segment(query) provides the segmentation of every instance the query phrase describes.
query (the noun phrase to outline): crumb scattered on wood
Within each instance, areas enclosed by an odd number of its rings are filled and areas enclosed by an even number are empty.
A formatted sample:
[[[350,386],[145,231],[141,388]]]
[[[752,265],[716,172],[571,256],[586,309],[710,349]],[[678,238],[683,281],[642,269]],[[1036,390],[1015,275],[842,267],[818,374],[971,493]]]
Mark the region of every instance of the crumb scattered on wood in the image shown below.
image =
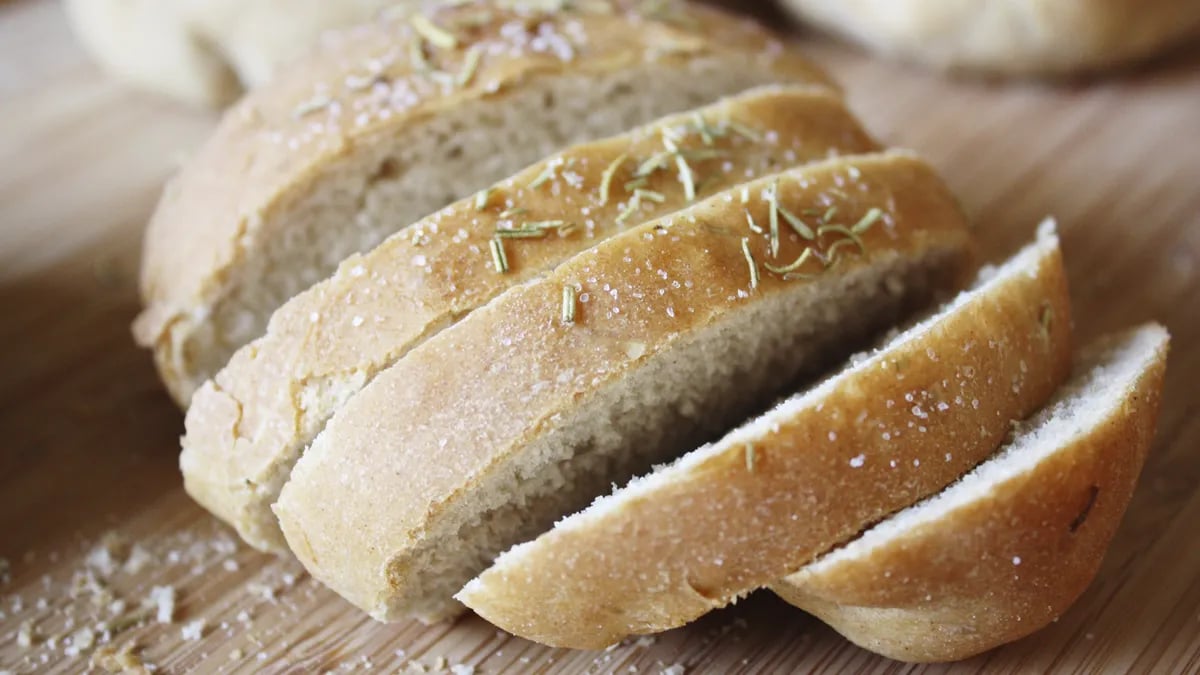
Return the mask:
[[[112,645],[105,645],[97,649],[92,653],[89,663],[91,667],[100,669],[110,673],[121,673],[131,675],[147,675],[156,669],[154,665],[146,663],[137,652],[138,647],[132,640],[119,647]]]

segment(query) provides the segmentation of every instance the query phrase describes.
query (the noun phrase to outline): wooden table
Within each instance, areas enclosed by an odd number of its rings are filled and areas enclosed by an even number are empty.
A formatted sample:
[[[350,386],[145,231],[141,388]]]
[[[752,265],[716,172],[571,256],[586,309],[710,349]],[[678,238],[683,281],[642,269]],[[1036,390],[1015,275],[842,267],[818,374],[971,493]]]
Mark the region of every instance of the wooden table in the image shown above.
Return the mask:
[[[1080,337],[1154,318],[1171,328],[1174,344],[1158,438],[1135,499],[1095,584],[1061,621],[1029,638],[953,667],[910,667],[856,649],[814,620],[763,593],[686,628],[596,654],[547,649],[504,635],[473,616],[440,626],[378,625],[306,577],[294,562],[276,560],[236,545],[233,536],[184,496],[175,464],[182,418],[158,386],[149,356],[133,347],[127,327],[137,309],[135,280],[140,234],[163,181],[181,156],[202,141],[215,119],[126,89],[103,78],[73,43],[56,2],[26,0],[0,4],[0,474],[0,556],[11,562],[11,578],[0,590],[0,670],[78,672],[99,642],[98,622],[112,614],[127,618],[155,586],[174,589],[177,601],[169,622],[130,627],[112,638],[163,670],[287,671],[474,666],[478,672],[656,672],[676,664],[692,672],[774,672],[798,670],[1023,672],[1198,671],[1200,660],[1200,398],[1200,50],[1184,51],[1145,70],[1093,84],[1061,87],[953,82],[814,40],[811,51],[841,78],[856,109],[882,138],[920,150],[943,171],[976,219],[985,251],[995,257],[1016,249],[1046,213],[1061,220]]]

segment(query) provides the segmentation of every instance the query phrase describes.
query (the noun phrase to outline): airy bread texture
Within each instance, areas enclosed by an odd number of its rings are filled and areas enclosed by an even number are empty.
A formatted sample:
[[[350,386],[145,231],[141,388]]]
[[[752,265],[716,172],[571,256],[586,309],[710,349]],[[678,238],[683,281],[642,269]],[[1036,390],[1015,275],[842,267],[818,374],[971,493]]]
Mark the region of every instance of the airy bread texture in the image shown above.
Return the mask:
[[[237,528],[244,539],[257,548],[285,552],[287,548],[271,508],[298,457],[338,408],[380,372],[419,344],[512,286],[540,276],[573,255],[622,230],[783,167],[877,148],[836,94],[824,89],[771,87],[751,91],[692,112],[674,115],[621,136],[569,148],[472,197],[454,204],[397,233],[368,254],[350,256],[334,276],[292,299],[273,315],[266,335],[239,350],[226,368],[197,392],[188,411],[181,462],[187,490],[196,500]],[[515,236],[502,240],[509,269],[499,274],[490,253],[490,243],[499,233]],[[676,158],[681,156],[691,177],[682,180]]]
[[[429,622],[461,610],[451,596],[506,548],[545,531],[559,518],[584,506],[610,487],[718,433],[856,340],[895,321],[910,306],[927,302],[934,289],[958,284],[970,255],[970,233],[954,198],[929,166],[905,153],[891,153],[830,160],[748,183],[672,216],[622,232],[571,259],[547,275],[514,288],[409,352],[346,403],[301,457],[274,508],[291,549],[314,576],[382,621],[412,615]],[[807,239],[785,221],[802,215],[816,228],[822,216],[857,228],[829,224]],[[801,259],[789,272],[772,273],[766,264],[782,266]]]
[[[215,134],[167,188],[146,234],[141,285],[146,307],[133,326],[139,343],[152,348],[163,380],[181,403],[225,364],[236,349],[264,332],[269,315],[290,297],[332,273],[345,256],[369,249],[400,228],[571,143],[618,133],[671,112],[688,109],[762,83],[824,83],[826,78],[756,24],[714,10],[675,1],[654,4],[650,15],[639,14],[635,0],[571,3],[567,10],[505,9],[482,2],[457,3],[418,18],[392,17],[332,35],[315,54],[280,72],[271,84],[253,92],[227,113]]]
[[[1001,0],[981,3],[977,0],[784,0],[784,4],[802,19],[845,36],[881,53],[943,69],[1021,75],[1059,75],[1107,68],[1150,57],[1167,48],[1200,35],[1200,2],[1191,0]]]
[[[862,647],[903,661],[942,661],[962,659],[1034,632],[1060,616],[1091,582],[1129,501],[1154,434],[1169,339],[1161,326],[1149,325],[1095,342],[1080,354],[1074,376],[1049,405],[1015,431],[1013,439],[999,453],[941,493],[886,520],[853,541],[773,586],[783,598],[814,614]]]
[[[1044,403],[1067,376],[1070,365],[1070,320],[1067,288],[1057,237],[1045,227],[1036,242],[998,269],[986,272],[976,286],[933,315],[811,390],[790,399],[719,440],[645,476],[557,524],[553,530],[500,556],[492,567],[467,585],[456,597],[489,621],[511,632],[545,644],[590,649],[603,648],[631,634],[660,632],[686,623],[782,577],[881,518],[945,487],[1000,446],[1014,419],[1024,418]]]

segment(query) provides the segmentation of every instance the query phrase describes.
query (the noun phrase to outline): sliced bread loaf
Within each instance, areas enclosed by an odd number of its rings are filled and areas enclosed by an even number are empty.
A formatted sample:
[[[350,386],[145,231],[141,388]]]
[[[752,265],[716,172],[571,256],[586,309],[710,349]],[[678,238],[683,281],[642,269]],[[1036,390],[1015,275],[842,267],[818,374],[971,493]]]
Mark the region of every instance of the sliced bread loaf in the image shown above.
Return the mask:
[[[709,446],[694,451],[567,518],[538,538],[508,551],[456,596],[483,617],[511,632],[545,644],[583,648],[603,648],[631,634],[657,632],[683,624],[778,579],[885,516],[943,488],[991,454],[1002,443],[1013,419],[1021,419],[1044,404],[1069,371],[1070,327],[1068,296],[1057,236],[1046,226],[1034,243],[998,269],[991,270],[949,305],[811,390],[794,397]]]
[[[825,89],[772,87],[754,90],[693,112],[674,115],[621,136],[576,146],[557,154],[470,198],[452,205],[397,233],[366,255],[351,255],[332,277],[290,300],[272,317],[267,334],[238,351],[227,366],[197,392],[188,411],[181,461],[187,491],[201,504],[236,527],[246,541],[261,549],[287,551],[271,507],[301,452],[343,402],[415,346],[510,287],[543,274],[571,256],[620,231],[781,168],[845,153],[868,152],[876,147],[836,95]]]
[[[1169,340],[1165,329],[1152,324],[1090,344],[1077,359],[1075,375],[1043,410],[1016,429],[1008,446],[943,492],[880,523],[849,544],[833,551],[772,587],[792,603],[820,617],[852,641],[868,649],[903,661],[944,661],[964,658],[1037,631],[1061,615],[1091,582],[1128,503],[1153,438]]]
[[[451,596],[503,550],[548,528],[560,517],[585,505],[609,487],[722,431],[856,339],[895,321],[907,306],[927,302],[934,289],[958,284],[970,257],[970,235],[955,199],[928,165],[905,153],[889,153],[828,160],[729,190],[683,212],[627,230],[572,258],[547,275],[512,289],[412,350],[345,403],[297,463],[274,508],[291,549],[316,577],[382,621],[410,615],[429,621],[460,611]]]
[[[141,287],[146,307],[133,326],[138,342],[153,349],[163,379],[181,404],[241,346],[264,332],[269,315],[288,298],[329,275],[346,255],[369,249],[403,226],[512,173],[571,142],[617,133],[674,111],[685,110],[758,84],[785,82],[824,83],[824,77],[756,24],[692,3],[604,0],[584,3],[548,3],[547,9],[509,8],[488,2],[452,2],[426,14],[387,16],[374,23],[334,34],[310,57],[300,60],[229,110],[214,136],[166,189],[146,235]]]

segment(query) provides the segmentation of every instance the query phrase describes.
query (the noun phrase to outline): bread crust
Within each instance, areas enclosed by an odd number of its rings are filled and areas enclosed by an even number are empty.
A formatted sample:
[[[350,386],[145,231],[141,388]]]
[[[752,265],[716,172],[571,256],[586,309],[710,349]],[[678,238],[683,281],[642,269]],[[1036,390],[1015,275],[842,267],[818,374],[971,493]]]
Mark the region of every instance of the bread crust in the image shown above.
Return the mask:
[[[334,276],[295,297],[273,315],[266,335],[239,350],[224,369],[196,393],[188,410],[181,462],[187,491],[201,504],[234,526],[248,543],[263,550],[288,551],[271,508],[296,459],[337,408],[377,374],[415,346],[510,287],[532,279],[580,251],[631,226],[687,206],[687,184],[679,179],[675,163],[664,163],[633,191],[624,187],[670,143],[690,154],[697,200],[789,166],[839,155],[872,151],[879,147],[861,128],[838,95],[825,89],[768,87],[754,90],[692,112],[675,115],[620,136],[569,148],[468,199],[458,202],[398,233],[367,254],[350,256]],[[575,224],[575,230],[551,230],[538,239],[509,239],[504,244],[511,271],[497,274],[488,247],[497,229],[554,221]],[[635,190],[645,190],[635,203]]]
[[[405,600],[421,590],[419,552],[451,544],[429,537],[462,511],[483,514],[508,502],[509,494],[484,494],[480,487],[489,477],[530,462],[525,470],[537,472],[543,459],[522,456],[522,450],[558,428],[574,408],[659,358],[750,305],[811,290],[897,259],[939,260],[941,283],[956,282],[969,260],[970,235],[955,199],[929,167],[908,154],[894,153],[831,160],[750,184],[747,204],[741,204],[738,188],[668,218],[628,230],[569,260],[544,278],[513,289],[416,348],[376,378],[341,409],[300,459],[274,508],[291,549],[314,576],[380,620],[395,620],[409,611]],[[782,233],[778,257],[768,256],[769,239],[747,229],[746,210],[761,224],[769,221],[767,194],[775,184],[780,202],[800,212],[837,206],[841,218],[856,223],[873,207],[883,210],[877,225],[863,233],[864,256],[848,250],[841,264],[811,279],[786,280],[765,270],[753,288],[742,241],[756,261],[796,259],[807,246],[795,234]],[[580,300],[575,324],[564,324],[559,315],[563,285],[575,286]],[[457,529],[450,539],[471,537]]]
[[[974,0],[786,0],[784,4],[802,19],[848,37],[878,52],[942,69],[1000,74],[1054,76],[1104,69],[1144,59],[1200,33],[1200,2],[1165,0],[1003,0],[981,4]]]
[[[489,621],[513,633],[548,645],[593,649],[605,647],[631,634],[660,632],[684,624],[776,580],[858,533],[863,527],[944,487],[989,455],[1003,440],[1013,419],[1021,419],[1042,405],[1069,373],[1071,336],[1067,288],[1057,238],[1046,232],[1035,246],[1020,255],[1018,269],[963,295],[949,310],[811,391],[783,403],[780,407],[566,520],[537,539],[508,551],[456,597]]]
[[[1037,631],[1061,615],[1092,581],[1129,501],[1154,435],[1167,353],[1167,335],[1160,327],[1140,328],[1159,334],[1154,359],[1122,397],[1082,426],[1078,433],[1028,470],[995,484],[985,493],[861,555],[832,565],[804,568],[771,588],[791,603],[816,615],[859,646],[898,660],[925,662],[963,659]]]
[[[313,54],[282,70],[270,84],[252,92],[227,112],[216,132],[167,187],[146,233],[141,286],[145,309],[133,325],[138,344],[153,348],[161,376],[178,401],[186,404],[196,387],[220,368],[237,347],[259,335],[273,306],[242,311],[241,287],[260,288],[263,279],[245,276],[285,240],[298,209],[314,209],[303,200],[341,182],[369,184],[378,167],[365,165],[401,133],[452,114],[457,107],[481,100],[500,107],[517,92],[555,78],[601,78],[646,67],[678,69],[681,78],[701,62],[745,63],[745,86],[766,81],[827,83],[823,75],[757,25],[712,9],[672,2],[650,17],[639,14],[634,0],[581,3],[578,10],[546,12],[489,7],[484,15],[476,2],[439,8],[426,17],[436,31],[447,32],[436,45],[405,16],[385,16],[376,22],[330,35]],[[339,194],[325,208],[340,209]]]

